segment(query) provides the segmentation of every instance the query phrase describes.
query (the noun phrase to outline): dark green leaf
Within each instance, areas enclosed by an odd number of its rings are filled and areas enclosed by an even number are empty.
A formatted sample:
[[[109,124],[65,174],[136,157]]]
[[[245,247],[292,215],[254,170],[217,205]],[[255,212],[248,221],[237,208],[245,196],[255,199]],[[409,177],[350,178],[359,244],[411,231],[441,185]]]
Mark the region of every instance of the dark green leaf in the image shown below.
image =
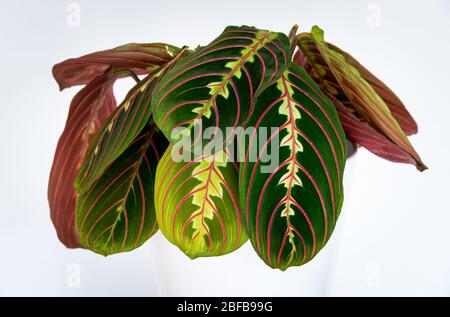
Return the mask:
[[[162,133],[156,130],[154,124],[148,124],[142,132],[116,160],[107,168],[101,176],[91,187],[87,192],[79,196],[77,204],[77,226],[80,236],[81,245],[95,252],[106,255],[133,250],[141,245],[151,237],[157,230],[157,225],[154,207],[154,186],[156,166],[168,143]]]
[[[246,161],[241,165],[240,184],[241,209],[247,225],[247,231],[255,249],[260,256],[269,266],[284,270],[291,266],[301,265],[311,260],[330,238],[339,215],[343,199],[342,179],[346,158],[346,139],[335,108],[302,67],[292,65],[277,82],[265,90],[259,97],[255,106],[255,114],[248,126],[256,128],[246,144]],[[263,171],[262,155],[279,158],[278,165],[269,171]],[[262,129],[276,127],[265,141],[259,138]],[[259,154],[251,160],[250,150]]]
[[[194,131],[200,124],[197,119],[201,121],[201,132],[211,127],[225,131],[225,128],[245,125],[253,112],[254,98],[265,88],[276,80],[290,62],[291,56],[288,38],[284,34],[243,26],[245,27],[227,27],[223,33],[209,45],[200,48],[191,56],[180,60],[161,80],[156,86],[152,106],[156,124],[162,129],[168,139],[175,143],[181,137],[192,136]],[[186,130],[171,134],[174,128],[186,128]],[[215,141],[215,133],[209,143]],[[229,140],[227,135],[224,140]]]

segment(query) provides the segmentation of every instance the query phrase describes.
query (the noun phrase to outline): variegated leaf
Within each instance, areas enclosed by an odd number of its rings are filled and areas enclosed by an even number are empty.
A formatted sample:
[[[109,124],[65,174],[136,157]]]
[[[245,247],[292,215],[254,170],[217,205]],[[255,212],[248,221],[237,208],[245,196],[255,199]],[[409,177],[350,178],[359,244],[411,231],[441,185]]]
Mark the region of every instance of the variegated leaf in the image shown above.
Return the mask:
[[[109,255],[133,250],[141,245],[151,237],[158,229],[154,207],[154,184],[157,163],[167,147],[168,142],[162,133],[155,129],[154,123],[149,123],[142,132],[129,146],[104,172],[101,176],[90,188],[87,192],[79,196],[77,203],[77,226],[80,236],[81,244],[86,248],[103,255]]]
[[[75,189],[81,194],[87,191],[91,186],[103,173],[107,166],[119,156],[139,134],[150,118],[151,113],[149,105],[155,81],[155,77],[153,72],[140,82],[133,88],[120,106],[116,108],[114,112],[104,124],[90,144],[80,171],[75,181]]]
[[[108,121],[104,125],[90,144],[81,169],[75,181],[75,188],[79,193],[83,193],[89,189],[92,184],[96,181],[107,167],[110,164],[118,157],[139,134],[147,123],[151,115],[151,108],[150,104],[153,97],[153,92],[156,84],[160,78],[172,65],[172,63],[186,54],[190,54],[187,50],[182,50],[168,63],[165,66],[154,71],[136,85],[129,93],[121,105],[115,111]]]
[[[276,83],[267,88],[257,99],[254,115],[248,126],[255,127],[246,144],[246,159],[240,169],[240,203],[250,239],[259,256],[271,267],[284,270],[291,266],[301,265],[311,260],[327,242],[332,233],[339,215],[343,200],[343,188],[342,181],[347,152],[345,135],[333,104],[327,99],[303,68],[293,64]],[[270,171],[263,171],[262,156],[279,157],[278,165]],[[275,128],[266,140],[260,138],[261,130]],[[251,159],[251,151],[258,154]]]
[[[144,74],[169,61],[178,53],[179,49],[170,45],[160,43],[148,44],[133,44],[122,45],[114,49],[93,53],[77,58],[70,59],[54,66],[53,74],[61,90],[74,85],[87,84],[75,97],[71,104],[65,129],[58,142],[49,182],[48,191],[48,196],[51,213],[51,218],[60,240],[66,247],[73,248],[80,247],[79,237],[75,227],[75,206],[77,195],[73,186],[74,180],[80,169],[89,144],[97,132],[109,117],[116,105],[112,87],[116,79],[130,75],[136,78],[136,74]]]
[[[55,65],[53,68],[53,74],[58,83],[61,90],[76,85],[86,84],[102,74],[111,67],[119,69],[125,69],[134,72],[136,75],[147,74],[172,60],[174,56],[178,53],[180,49],[171,45],[162,43],[129,43],[115,48],[92,53],[76,58],[72,58]]]
[[[238,249],[247,239],[241,220],[238,204],[238,167],[227,160],[223,151],[212,155],[197,158],[190,162],[179,161],[181,153],[174,152],[172,157],[173,147],[169,147],[158,165],[156,176],[155,197],[156,213],[160,229],[167,239],[177,246],[187,255],[191,258],[222,255]]]
[[[116,102],[113,93],[112,87],[116,77],[116,72],[111,69],[104,74],[94,79],[75,96],[71,103],[66,125],[57,146],[49,180],[48,191],[48,197],[51,219],[55,227],[59,239],[67,248],[75,248],[80,247],[78,234],[75,227],[75,208],[77,195],[73,187],[74,179],[78,173],[89,143],[97,131],[108,118],[116,106]]]
[[[427,168],[422,161],[408,139],[406,133],[414,133],[418,130],[415,122],[399,99],[378,79],[374,76],[349,55],[336,47],[324,41],[323,31],[315,25],[310,33],[303,33],[298,36],[298,44],[301,51],[297,53],[294,59],[298,64],[306,62],[312,76],[327,93],[332,95],[351,111],[359,120],[366,122],[381,133],[402,150],[410,155],[418,170],[422,171]]]
[[[288,39],[284,34],[267,31],[245,26],[241,27],[227,27],[221,35],[207,46],[199,48],[192,56],[180,60],[161,80],[155,89],[155,96],[152,100],[152,107],[156,123],[171,141],[175,142],[189,134],[194,135],[193,131],[198,128],[203,132],[206,128],[216,128],[216,132],[220,129],[245,125],[253,111],[254,99],[261,91],[276,80],[290,62],[291,56]],[[186,128],[186,130],[172,134],[173,128]],[[216,140],[214,133],[209,144]],[[224,136],[224,141],[228,141],[228,136]]]

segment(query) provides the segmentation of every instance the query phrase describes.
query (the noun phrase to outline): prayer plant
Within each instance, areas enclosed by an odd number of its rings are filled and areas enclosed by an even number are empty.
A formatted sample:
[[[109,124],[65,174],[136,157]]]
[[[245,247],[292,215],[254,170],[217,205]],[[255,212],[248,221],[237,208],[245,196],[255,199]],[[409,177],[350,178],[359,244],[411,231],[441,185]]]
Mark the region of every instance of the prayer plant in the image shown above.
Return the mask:
[[[191,258],[223,255],[234,251],[250,240],[257,254],[268,266],[282,270],[307,263],[323,248],[331,236],[343,205],[344,169],[351,145],[357,144],[390,161],[413,164],[422,172],[426,167],[406,136],[417,133],[417,125],[398,97],[385,85],[347,53],[325,41],[323,31],[315,25],[310,32],[298,34],[296,25],[288,35],[247,26],[229,26],[211,43],[193,50],[162,43],[130,44],[68,60],[54,66],[53,74],[61,90],[76,85],[85,85],[72,100],[65,128],[58,143],[49,182],[48,196],[52,220],[61,243],[70,248],[86,248],[103,256],[130,251],[140,246],[160,230],[165,237]],[[138,82],[118,106],[113,93],[114,81],[129,76]]]

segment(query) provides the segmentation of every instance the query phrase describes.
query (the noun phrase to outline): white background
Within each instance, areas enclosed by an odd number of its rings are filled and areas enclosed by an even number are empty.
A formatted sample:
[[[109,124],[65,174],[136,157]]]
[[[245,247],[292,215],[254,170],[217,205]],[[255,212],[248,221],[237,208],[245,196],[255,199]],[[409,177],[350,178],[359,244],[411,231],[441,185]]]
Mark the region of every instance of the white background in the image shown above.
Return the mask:
[[[418,122],[421,133],[411,139],[430,170],[418,173],[414,167],[386,162],[361,149],[357,155],[352,185],[338,226],[342,234],[335,271],[325,290],[324,295],[388,296],[407,295],[450,295],[450,209],[448,205],[450,169],[449,137],[450,133],[450,107],[448,95],[450,91],[450,1],[300,1],[229,0],[225,1],[75,1],[81,10],[79,27],[67,22],[69,1],[36,1],[0,0],[0,145],[0,295],[163,295],[158,260],[155,256],[155,248],[168,244],[159,234],[142,247],[132,253],[106,258],[80,250],[67,250],[58,241],[50,220],[46,196],[46,186],[56,143],[64,125],[69,103],[78,87],[60,93],[51,75],[52,65],[65,59],[131,42],[166,42],[180,46],[186,44],[192,47],[209,42],[229,24],[246,24],[277,31],[287,31],[297,22],[303,31],[318,23],[325,31],[326,39],[349,52],[390,86],[402,99]],[[119,101],[131,83],[125,81],[116,86]],[[79,274],[80,288],[73,281],[74,272]]]

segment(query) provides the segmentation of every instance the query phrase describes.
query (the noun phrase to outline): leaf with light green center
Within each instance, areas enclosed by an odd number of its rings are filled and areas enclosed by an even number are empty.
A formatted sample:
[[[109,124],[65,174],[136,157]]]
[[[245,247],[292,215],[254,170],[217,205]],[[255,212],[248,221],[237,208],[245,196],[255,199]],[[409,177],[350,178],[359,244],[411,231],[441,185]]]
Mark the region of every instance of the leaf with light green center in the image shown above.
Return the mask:
[[[174,66],[161,80],[155,88],[155,98],[151,101],[156,124],[161,127],[166,136],[173,142],[177,141],[181,134],[172,134],[174,128],[185,128],[192,135],[200,119],[202,132],[211,126],[224,131],[226,127],[235,127],[244,125],[253,112],[254,98],[266,87],[275,81],[281,73],[285,70],[291,59],[288,38],[283,34],[245,26],[241,27],[227,27],[223,33],[209,45],[200,48],[192,55],[178,61]],[[230,136],[224,136],[225,142]],[[215,134],[212,139],[208,144],[214,141]]]
[[[178,162],[179,154],[175,153],[172,158],[172,151],[173,147],[169,147],[158,165],[156,176],[155,199],[156,213],[160,229],[167,239],[177,246],[187,255],[191,258],[222,255],[238,249],[247,239],[240,217],[238,202],[238,173],[237,166],[228,161],[224,152],[220,152],[214,155],[203,156],[190,162]]]
[[[303,265],[312,259],[330,238],[339,215],[343,200],[343,188],[342,181],[346,158],[346,139],[335,108],[309,76],[304,69],[292,64],[276,83],[267,88],[258,98],[255,107],[255,112],[249,124],[256,128],[245,144],[245,156],[249,157],[251,151],[258,153],[255,160],[247,160],[240,165],[240,206],[250,239],[256,252],[269,266],[284,270],[291,266]],[[269,172],[263,170],[262,156],[278,157],[278,164]],[[269,136],[266,142],[259,139],[260,130],[277,127]]]

